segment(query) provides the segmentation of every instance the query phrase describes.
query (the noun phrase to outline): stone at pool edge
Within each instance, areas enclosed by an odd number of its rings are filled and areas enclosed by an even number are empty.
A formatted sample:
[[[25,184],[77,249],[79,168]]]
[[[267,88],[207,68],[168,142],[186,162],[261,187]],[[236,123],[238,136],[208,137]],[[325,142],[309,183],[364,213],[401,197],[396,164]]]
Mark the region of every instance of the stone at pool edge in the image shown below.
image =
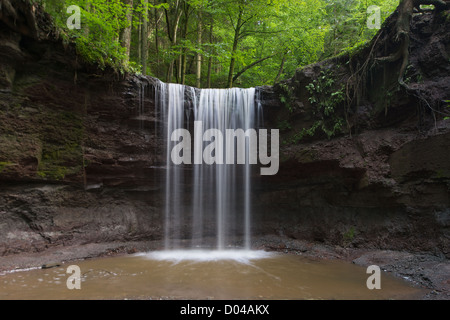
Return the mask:
[[[59,267],[62,265],[59,263],[47,263],[49,264],[44,264],[40,267],[43,269],[49,269]]]

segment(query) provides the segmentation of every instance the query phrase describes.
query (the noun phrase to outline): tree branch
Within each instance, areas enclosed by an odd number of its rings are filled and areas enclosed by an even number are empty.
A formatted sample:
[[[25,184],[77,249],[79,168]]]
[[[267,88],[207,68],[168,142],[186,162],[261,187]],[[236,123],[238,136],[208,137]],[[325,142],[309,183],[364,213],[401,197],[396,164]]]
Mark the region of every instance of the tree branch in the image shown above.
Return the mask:
[[[235,81],[245,72],[254,66],[268,59],[273,57],[278,54],[273,54],[268,56],[267,56],[256,61],[248,65],[241,70],[233,77],[233,81]]]

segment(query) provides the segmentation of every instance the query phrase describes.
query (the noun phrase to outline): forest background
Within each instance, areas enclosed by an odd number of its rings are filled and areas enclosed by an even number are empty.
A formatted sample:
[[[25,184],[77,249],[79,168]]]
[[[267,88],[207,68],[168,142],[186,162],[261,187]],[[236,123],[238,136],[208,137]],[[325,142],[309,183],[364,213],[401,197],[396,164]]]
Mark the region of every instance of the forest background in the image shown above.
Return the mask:
[[[399,0],[165,0],[35,0],[52,15],[65,42],[75,42],[78,53],[88,62],[97,64],[102,68],[111,67],[121,72],[133,72],[156,77],[166,82],[178,83],[203,88],[249,87],[272,84],[291,77],[297,68],[346,52],[351,52],[364,45],[374,36],[378,29],[367,27],[368,8],[373,5],[380,7],[381,23],[396,9]],[[74,5],[80,8],[79,16],[80,28],[68,28],[68,19],[76,12],[67,9]]]

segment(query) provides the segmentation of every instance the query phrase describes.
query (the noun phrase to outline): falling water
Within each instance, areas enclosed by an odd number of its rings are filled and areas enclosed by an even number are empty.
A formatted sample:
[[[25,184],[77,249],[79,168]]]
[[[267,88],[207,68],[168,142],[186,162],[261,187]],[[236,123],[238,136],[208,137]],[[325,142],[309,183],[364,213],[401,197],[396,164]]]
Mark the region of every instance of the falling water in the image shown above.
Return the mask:
[[[144,126],[143,117],[145,113],[145,99],[146,95],[147,83],[145,82],[141,82],[139,88],[138,94],[139,94],[138,116],[139,125],[139,129],[142,131],[144,130]]]
[[[212,141],[203,141],[203,133],[210,129],[217,129],[225,135],[226,129],[258,129],[261,114],[259,105],[255,103],[256,88],[244,89],[237,88],[227,89],[197,89],[177,84],[167,84],[160,82],[156,90],[158,94],[159,113],[164,124],[163,133],[166,148],[165,153],[167,169],[165,173],[165,250],[187,247],[198,248],[211,247],[211,243],[204,240],[214,238],[213,248],[221,250],[235,245],[239,236],[243,241],[242,248],[250,249],[251,245],[251,166],[249,162],[249,145],[245,142],[245,162],[232,164],[207,163],[203,162],[203,151]],[[171,158],[171,151],[178,142],[171,141],[171,135],[175,129],[188,129],[191,135],[193,144],[198,142],[203,148],[192,148],[192,165],[175,165]],[[212,157],[227,159],[225,144],[215,149]],[[199,133],[193,124],[200,121],[203,129]],[[233,153],[237,156],[237,141]]]

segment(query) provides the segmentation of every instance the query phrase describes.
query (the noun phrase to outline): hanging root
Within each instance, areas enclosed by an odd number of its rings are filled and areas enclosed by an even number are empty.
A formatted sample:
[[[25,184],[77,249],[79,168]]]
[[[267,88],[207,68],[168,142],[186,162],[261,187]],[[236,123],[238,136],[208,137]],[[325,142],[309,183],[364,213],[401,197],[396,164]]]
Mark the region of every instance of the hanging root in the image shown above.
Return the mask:
[[[360,67],[358,62],[357,70],[353,72],[352,64],[350,63],[351,74],[347,80],[346,85],[346,105],[344,111],[346,123],[351,137],[351,126],[348,117],[348,111],[354,100],[356,98],[357,102],[357,106],[359,104],[361,85],[366,79],[369,62],[373,60],[373,55],[374,49],[384,30],[381,30],[373,42],[369,53],[367,57]],[[350,87],[353,82],[353,97],[350,96]]]
[[[409,87],[404,81],[404,77],[409,61],[409,49],[410,39],[409,34],[402,34],[404,38],[402,42],[401,48],[399,50],[403,59],[401,67],[399,72],[398,83],[403,87],[406,89],[409,89]]]
[[[414,8],[420,9],[420,5],[434,5],[436,11],[442,11],[450,8],[450,3],[442,0],[401,0],[401,1],[398,7],[398,16],[396,26],[396,34],[394,39],[396,42],[400,42],[400,47],[397,52],[389,56],[385,57],[376,58],[377,61],[388,62],[393,62],[398,60],[401,58],[403,59],[399,74],[398,81],[401,86],[409,90],[409,88],[404,81],[404,75],[409,62],[410,24]]]
[[[405,88],[406,92],[414,96],[424,103],[431,111],[435,120],[435,126],[436,124],[436,117],[435,112],[440,113],[431,106],[420,91],[413,89],[405,83],[404,78],[409,61],[410,31],[410,25],[414,8],[420,9],[420,5],[434,5],[436,11],[440,11],[450,9],[450,2],[439,0],[401,0],[401,1],[398,7],[398,15],[396,25],[396,33],[394,39],[395,42],[400,42],[400,45],[398,49],[394,54],[384,57],[375,58],[375,61],[386,62],[394,62],[402,59],[398,77],[398,82],[401,87]]]
[[[401,65],[399,71],[397,80],[400,86],[405,88],[406,92],[416,97],[433,112],[433,118],[437,111],[433,109],[419,89],[414,89],[407,85],[404,80],[410,57],[409,49],[410,45],[410,26],[414,9],[426,4],[434,5],[436,12],[450,8],[450,1],[434,0],[401,0],[397,10],[398,14],[395,26],[393,40],[397,45],[397,49],[393,54],[382,57],[374,57],[377,45],[382,34],[384,33],[386,38],[389,36],[386,33],[387,29],[382,29],[372,43],[368,56],[361,64],[359,63],[354,68],[350,62],[350,68],[351,74],[347,80],[346,85],[346,94],[345,119],[351,136],[350,123],[348,117],[348,112],[350,107],[356,99],[356,104],[359,104],[360,94],[367,77],[368,71],[371,67],[370,64],[374,65],[379,62],[395,62],[401,60]],[[386,114],[387,112],[387,104],[386,106]]]

